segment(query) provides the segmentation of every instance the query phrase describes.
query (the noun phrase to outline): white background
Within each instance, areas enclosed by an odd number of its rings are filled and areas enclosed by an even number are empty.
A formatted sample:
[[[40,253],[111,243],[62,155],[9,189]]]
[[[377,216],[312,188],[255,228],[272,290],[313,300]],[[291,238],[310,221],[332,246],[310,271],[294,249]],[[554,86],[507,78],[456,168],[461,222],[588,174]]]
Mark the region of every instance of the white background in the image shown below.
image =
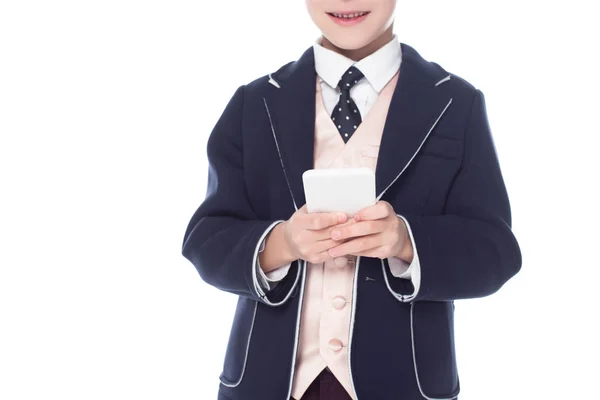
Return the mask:
[[[57,1],[0,1],[0,399],[214,399],[236,298],[205,284],[180,251],[184,230],[206,191],[206,139],[236,88],[297,58],[319,36],[301,1]],[[395,28],[400,40],[482,90],[513,210],[513,228],[523,252],[523,270],[492,297],[456,303],[456,333],[462,394],[459,400],[592,398],[597,395],[598,363],[598,222],[598,152],[599,64],[596,22],[590,1],[455,1],[399,1]]]

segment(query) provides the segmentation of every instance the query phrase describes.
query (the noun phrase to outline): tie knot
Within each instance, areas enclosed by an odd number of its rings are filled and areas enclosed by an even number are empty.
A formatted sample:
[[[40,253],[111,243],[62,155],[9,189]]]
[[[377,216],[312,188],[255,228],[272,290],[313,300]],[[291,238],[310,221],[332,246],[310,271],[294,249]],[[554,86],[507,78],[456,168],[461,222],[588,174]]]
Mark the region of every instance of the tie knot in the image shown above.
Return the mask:
[[[349,90],[365,76],[362,73],[357,67],[351,66],[343,75],[338,83],[338,87],[342,90]]]

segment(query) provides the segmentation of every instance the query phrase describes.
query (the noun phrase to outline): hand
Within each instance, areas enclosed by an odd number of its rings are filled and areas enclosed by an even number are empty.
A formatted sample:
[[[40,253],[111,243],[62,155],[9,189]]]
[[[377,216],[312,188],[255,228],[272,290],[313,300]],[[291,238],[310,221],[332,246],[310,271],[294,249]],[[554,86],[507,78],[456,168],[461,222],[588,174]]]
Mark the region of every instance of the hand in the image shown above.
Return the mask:
[[[331,230],[331,240],[344,241],[329,250],[329,257],[337,257],[347,255],[374,257],[382,259],[390,257],[398,257],[408,262],[412,261],[413,251],[406,226],[402,219],[398,217],[391,205],[385,201],[379,201],[374,205],[363,209],[356,213],[353,218],[355,223],[340,227]]]
[[[284,234],[284,241],[291,259],[302,259],[315,264],[324,262],[332,258],[327,251],[340,243],[340,241],[331,239],[331,228],[337,225],[347,222],[348,218],[346,214],[341,212],[321,213],[307,213],[306,208],[306,204],[291,216],[290,219],[282,223]]]

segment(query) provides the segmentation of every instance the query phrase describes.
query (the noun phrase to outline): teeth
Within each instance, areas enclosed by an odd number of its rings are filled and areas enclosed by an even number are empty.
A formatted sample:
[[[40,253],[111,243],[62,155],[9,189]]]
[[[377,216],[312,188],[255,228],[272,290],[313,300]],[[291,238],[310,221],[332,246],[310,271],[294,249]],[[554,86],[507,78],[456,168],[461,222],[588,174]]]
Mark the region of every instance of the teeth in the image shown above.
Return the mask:
[[[347,14],[331,13],[336,17],[349,19],[358,17],[362,16],[367,13],[365,12],[361,12],[357,13]]]

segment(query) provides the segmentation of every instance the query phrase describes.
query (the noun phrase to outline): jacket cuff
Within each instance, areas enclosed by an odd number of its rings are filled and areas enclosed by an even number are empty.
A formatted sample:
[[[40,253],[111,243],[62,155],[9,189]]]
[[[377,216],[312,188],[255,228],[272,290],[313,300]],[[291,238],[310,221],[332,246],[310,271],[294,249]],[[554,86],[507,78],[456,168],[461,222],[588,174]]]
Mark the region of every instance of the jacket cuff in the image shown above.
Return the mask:
[[[277,284],[279,282],[284,279],[287,275],[291,266],[291,263],[286,264],[275,269],[267,273],[263,271],[260,265],[260,259],[258,256],[256,259],[256,267],[258,280],[260,285],[264,290],[269,291],[273,289]],[[266,239],[264,239],[260,242],[259,253],[264,251]],[[274,226],[269,229],[267,233],[274,228]]]
[[[388,260],[389,268],[392,275],[396,278],[407,279],[411,279],[411,275],[414,264],[414,258],[412,263],[409,263],[398,257],[389,257]]]
[[[252,278],[254,288],[257,294],[267,305],[274,306],[279,306],[286,302],[293,290],[287,290],[287,293],[280,293],[280,290],[273,291],[279,282],[281,282],[287,275],[290,269],[292,263],[291,263],[279,268],[285,268],[285,274],[278,280],[274,284],[270,284],[269,281],[274,282],[272,279],[267,277],[260,267],[259,258],[259,252],[264,251],[266,237],[275,226],[279,223],[284,222],[284,220],[277,220],[267,227],[259,239],[255,248],[252,267]],[[293,289],[300,277],[300,268],[296,268],[296,276],[295,281],[290,289]],[[275,301],[272,297],[280,298],[283,297],[280,301]]]
[[[392,276],[388,278],[388,272],[382,260],[383,273],[387,287],[391,294],[397,299],[402,302],[411,302],[417,295],[420,288],[421,276],[421,272],[418,251],[410,225],[406,218],[401,215],[397,214],[398,217],[402,219],[406,226],[413,250],[413,258],[410,264],[405,261],[395,257],[388,258],[389,272]],[[410,279],[411,285],[399,284],[401,282],[393,282],[399,278]]]

